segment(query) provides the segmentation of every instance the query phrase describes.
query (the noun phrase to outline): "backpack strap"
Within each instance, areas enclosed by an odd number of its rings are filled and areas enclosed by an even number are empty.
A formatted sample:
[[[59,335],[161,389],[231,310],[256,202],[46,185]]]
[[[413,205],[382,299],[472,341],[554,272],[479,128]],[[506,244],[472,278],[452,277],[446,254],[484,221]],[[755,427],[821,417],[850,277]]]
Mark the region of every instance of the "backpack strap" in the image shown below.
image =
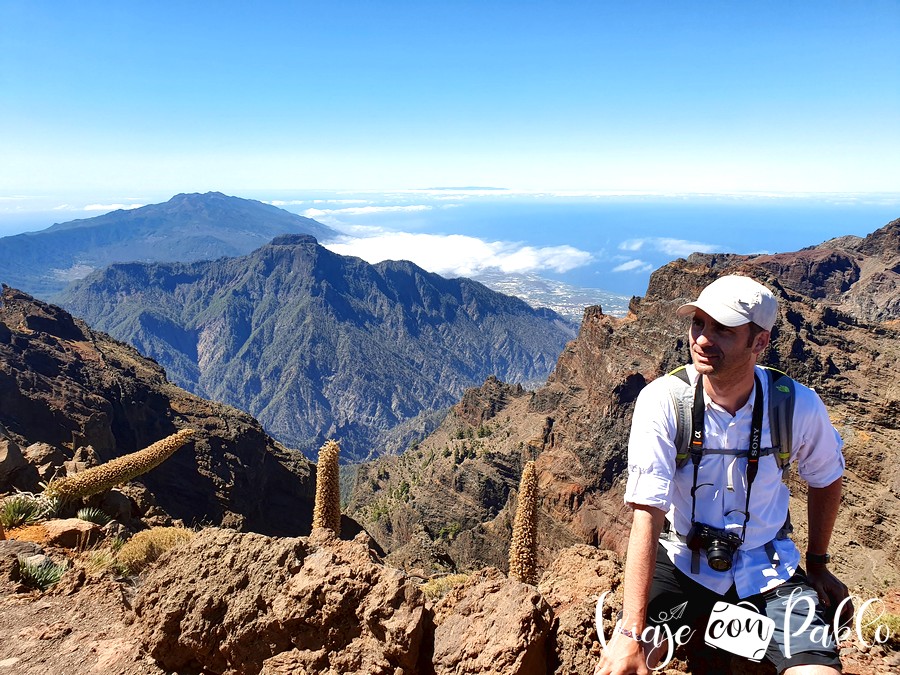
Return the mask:
[[[764,367],[769,377],[769,427],[772,440],[772,445],[777,451],[775,455],[778,466],[782,469],[783,477],[787,481],[790,468],[790,459],[792,448],[792,426],[795,402],[795,385],[794,380],[784,373],[772,368]]]
[[[676,435],[674,441],[676,449],[676,468],[680,468],[685,465],[690,458],[690,437],[692,429],[692,417],[693,391],[685,365],[669,372],[669,389],[676,415]]]
[[[762,454],[773,454],[785,480],[788,478],[792,445],[792,425],[795,401],[795,381],[786,374],[774,368],[763,367],[768,376],[768,400],[769,426],[772,449],[766,449]],[[692,431],[692,415],[693,391],[685,365],[669,372],[669,389],[676,416],[676,435],[674,441],[676,452],[676,468],[682,468],[690,459],[690,438]]]

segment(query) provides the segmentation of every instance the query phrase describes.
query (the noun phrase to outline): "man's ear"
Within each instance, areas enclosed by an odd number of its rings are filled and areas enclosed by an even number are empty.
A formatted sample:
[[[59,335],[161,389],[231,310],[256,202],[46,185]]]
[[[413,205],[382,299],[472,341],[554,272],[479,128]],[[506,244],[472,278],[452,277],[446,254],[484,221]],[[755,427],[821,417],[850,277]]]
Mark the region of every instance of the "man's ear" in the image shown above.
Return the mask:
[[[762,331],[755,337],[752,350],[755,355],[761,354],[768,346],[770,342],[771,335],[769,331]]]

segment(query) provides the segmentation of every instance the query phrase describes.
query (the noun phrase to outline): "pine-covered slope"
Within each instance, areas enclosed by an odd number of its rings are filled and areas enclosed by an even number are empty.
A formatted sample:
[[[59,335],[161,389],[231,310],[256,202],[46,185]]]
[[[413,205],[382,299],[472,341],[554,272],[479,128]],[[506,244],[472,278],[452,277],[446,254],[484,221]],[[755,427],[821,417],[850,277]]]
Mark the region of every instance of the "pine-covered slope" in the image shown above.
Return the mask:
[[[468,279],[445,279],[407,262],[388,261],[375,265],[329,252],[309,236],[287,235],[244,257],[186,264],[117,264],[73,285],[60,299],[65,307],[94,326],[130,343],[165,367],[173,381],[198,394],[251,412],[280,442],[309,452],[330,436],[341,440],[345,459],[379,455],[385,450],[381,435],[407,422],[409,435],[423,432],[409,421],[454,403],[466,388],[493,374],[506,380],[522,382],[545,379],[566,341],[574,335],[573,328],[550,310],[535,310],[520,300],[496,293]]]

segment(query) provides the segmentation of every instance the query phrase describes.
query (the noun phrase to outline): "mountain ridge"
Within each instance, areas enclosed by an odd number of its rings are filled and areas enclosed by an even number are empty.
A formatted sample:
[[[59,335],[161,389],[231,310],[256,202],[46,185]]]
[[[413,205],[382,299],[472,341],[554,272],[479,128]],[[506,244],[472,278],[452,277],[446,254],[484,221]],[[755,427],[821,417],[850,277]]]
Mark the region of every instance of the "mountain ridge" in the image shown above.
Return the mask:
[[[419,416],[452,404],[469,387],[493,373],[514,381],[544,380],[566,341],[574,335],[574,327],[550,310],[532,308],[520,299],[497,293],[469,279],[446,279],[406,261],[387,261],[374,265],[329,251],[308,235],[284,235],[243,257],[188,263],[116,264],[72,285],[59,299],[62,305],[97,328],[134,344],[140,351],[161,363],[175,382],[203,396],[232,404],[255,415],[270,433],[289,446],[310,451],[330,436],[341,437],[349,457],[358,459],[379,454],[381,433]],[[422,426],[394,441],[402,444],[427,432]]]
[[[158,467],[136,479],[142,487],[127,490],[167,524],[173,517],[189,524],[207,522],[286,537],[310,533],[315,485],[315,467],[298,453],[289,451],[266,435],[257,421],[239,410],[199,398],[171,384],[158,364],[141,356],[134,348],[94,330],[58,307],[44,303],[23,292],[4,286],[0,295],[0,444],[6,443],[4,471],[0,472],[0,494],[12,489],[39,491],[39,481],[66,474],[63,464],[86,466],[102,463],[136,451],[185,427],[198,430],[194,438]],[[22,451],[10,453],[9,444],[18,445]],[[150,497],[139,496],[149,490]]]

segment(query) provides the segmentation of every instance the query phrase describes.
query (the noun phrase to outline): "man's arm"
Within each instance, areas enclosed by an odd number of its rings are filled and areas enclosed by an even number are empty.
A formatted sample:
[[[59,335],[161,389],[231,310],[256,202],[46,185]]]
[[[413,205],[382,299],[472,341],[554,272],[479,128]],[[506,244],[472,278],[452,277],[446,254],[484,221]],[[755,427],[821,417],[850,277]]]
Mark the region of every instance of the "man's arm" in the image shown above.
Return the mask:
[[[624,579],[624,594],[622,627],[638,635],[645,629],[649,590],[653,577],[659,537],[662,529],[665,514],[661,509],[632,503],[633,510],[633,521],[628,545]],[[621,634],[616,634],[608,644],[595,671],[595,675],[624,675],[648,673],[647,657],[640,642]]]
[[[815,554],[826,554],[840,504],[842,488],[842,478],[839,478],[824,488],[809,487],[808,496],[808,552]],[[806,561],[806,569],[810,583],[817,592],[820,599],[826,607],[830,607],[833,602],[838,603],[848,595],[848,588],[830,572],[825,564],[813,563]]]

